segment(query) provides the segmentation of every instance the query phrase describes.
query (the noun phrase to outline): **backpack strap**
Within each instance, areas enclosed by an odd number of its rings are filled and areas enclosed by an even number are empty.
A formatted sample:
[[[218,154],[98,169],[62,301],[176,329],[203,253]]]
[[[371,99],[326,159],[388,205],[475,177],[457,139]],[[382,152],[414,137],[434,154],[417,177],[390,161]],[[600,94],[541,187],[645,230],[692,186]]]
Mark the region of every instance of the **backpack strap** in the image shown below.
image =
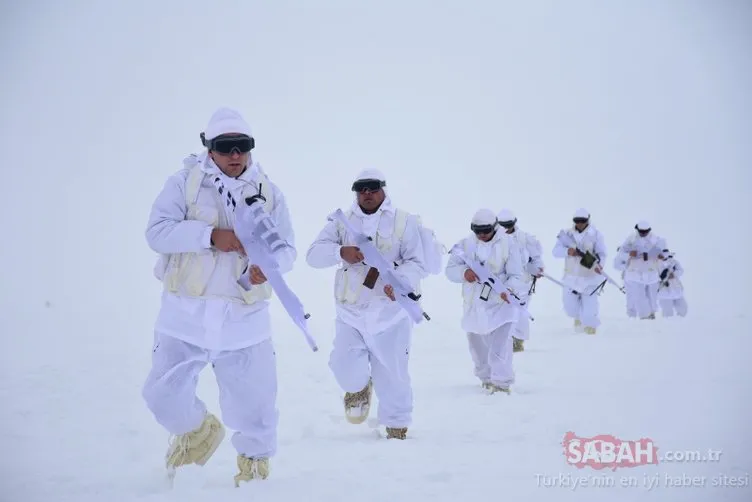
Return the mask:
[[[342,242],[343,242],[345,231],[344,224],[342,224],[339,220],[335,220],[335,224],[337,229],[337,233],[341,243]],[[351,218],[353,213],[352,210],[349,210],[344,213],[347,220]]]
[[[197,154],[192,154],[184,160],[184,166],[190,169],[188,177],[185,186],[185,197],[186,205],[189,209],[197,203],[201,185],[206,175],[202,169]],[[271,183],[268,177],[260,165],[256,164],[258,168],[258,176],[257,183],[260,188],[260,193],[265,200],[264,207],[267,212],[271,212],[273,208],[273,203],[272,192],[270,186]]]
[[[508,261],[510,254],[510,238],[503,234],[500,240],[500,257],[502,262],[505,263]]]
[[[528,240],[528,234],[524,232],[518,230],[517,232],[521,232],[518,235],[518,240],[520,244],[520,247],[525,249],[527,248]]]
[[[475,258],[475,254],[477,247],[476,242],[469,238],[465,238],[463,245],[465,255],[469,257]]]
[[[408,212],[400,209],[396,209],[395,213],[394,234],[397,240],[401,240],[405,233],[407,224],[407,220],[410,215]],[[419,216],[416,216],[417,220],[418,226],[420,226],[420,221]]]
[[[190,207],[196,204],[201,184],[206,174],[202,170],[200,164],[195,164],[190,171],[186,181],[185,190],[186,206]]]
[[[395,211],[394,234],[393,234],[397,241],[401,240],[406,230],[408,217],[411,215],[406,211],[398,209]],[[337,219],[336,224],[338,234],[342,239],[344,232],[344,225]],[[344,214],[348,220],[352,217],[353,211],[349,210]],[[418,219],[418,224],[420,224],[419,216]]]

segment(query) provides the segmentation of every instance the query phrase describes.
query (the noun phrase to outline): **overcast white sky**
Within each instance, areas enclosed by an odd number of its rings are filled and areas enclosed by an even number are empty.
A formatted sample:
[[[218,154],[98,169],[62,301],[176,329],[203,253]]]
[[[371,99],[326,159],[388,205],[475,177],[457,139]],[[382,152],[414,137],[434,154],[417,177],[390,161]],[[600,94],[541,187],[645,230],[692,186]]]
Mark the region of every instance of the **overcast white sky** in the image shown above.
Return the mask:
[[[179,169],[184,156],[200,148],[198,135],[217,106],[239,108],[256,131],[256,158],[287,194],[302,259],[291,277],[303,295],[312,308],[331,309],[331,271],[310,271],[302,257],[330,211],[351,201],[350,182],[359,169],[372,166],[385,172],[395,204],[420,213],[449,245],[466,234],[471,213],[481,207],[514,209],[522,227],[541,238],[551,270],[558,275],[562,265],[549,256],[557,230],[568,225],[575,208],[586,206],[605,235],[611,256],[639,219],[648,219],[684,262],[692,308],[727,308],[738,314],[747,308],[751,278],[747,262],[752,158],[752,3],[743,1],[395,1],[363,2],[325,0],[273,1],[89,1],[9,2],[0,21],[0,144],[5,153],[2,209],[5,243],[2,248],[3,324],[47,301],[82,313],[95,308],[116,312],[135,302],[145,312],[133,329],[150,331],[159,287],[150,275],[154,257],[142,236],[151,202],[168,175]],[[603,297],[606,308],[623,313],[623,298],[612,291]],[[558,292],[550,286],[539,304],[560,311]],[[459,294],[437,277],[437,295]]]

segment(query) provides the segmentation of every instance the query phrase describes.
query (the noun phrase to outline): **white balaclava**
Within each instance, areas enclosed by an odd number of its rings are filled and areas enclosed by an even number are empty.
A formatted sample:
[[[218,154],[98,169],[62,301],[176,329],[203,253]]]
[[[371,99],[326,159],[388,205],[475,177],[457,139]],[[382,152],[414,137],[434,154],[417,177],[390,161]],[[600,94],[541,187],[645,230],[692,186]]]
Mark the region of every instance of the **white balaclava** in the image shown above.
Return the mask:
[[[243,118],[240,113],[230,108],[222,107],[215,111],[211,117],[204,133],[207,141],[215,138],[224,134],[244,134],[252,138],[252,132],[250,126]]]

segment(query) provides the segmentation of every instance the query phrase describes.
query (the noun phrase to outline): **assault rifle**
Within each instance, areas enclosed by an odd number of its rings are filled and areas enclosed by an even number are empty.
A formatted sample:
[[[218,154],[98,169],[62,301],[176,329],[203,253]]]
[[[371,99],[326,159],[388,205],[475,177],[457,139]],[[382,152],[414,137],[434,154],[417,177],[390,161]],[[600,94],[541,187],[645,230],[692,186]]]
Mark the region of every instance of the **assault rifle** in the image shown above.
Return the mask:
[[[338,209],[327,218],[331,221],[338,220],[352,237],[356,245],[364,256],[364,262],[376,271],[370,274],[374,283],[379,275],[384,277],[384,281],[392,286],[394,290],[395,299],[401,307],[405,309],[415,323],[419,324],[424,319],[430,321],[430,317],[423,311],[419,303],[420,295],[415,293],[407,282],[395,272],[397,265],[388,262],[374,245],[371,238],[362,233],[355,230],[342,210]]]
[[[595,271],[606,279],[603,284],[595,289],[597,290],[607,282],[613,285],[624,294],[626,294],[625,288],[617,283],[604,271],[602,266],[600,266],[600,257],[596,254],[586,251],[580,250],[574,238],[570,235],[561,230],[557,236],[557,240],[566,248],[574,248],[577,256],[581,257],[579,264],[588,269],[592,269],[597,263],[600,267],[600,271]]]
[[[637,256],[642,258],[644,262],[645,261],[652,260],[660,258],[663,254],[663,248],[654,245],[648,249],[646,249],[646,246],[638,246],[633,244],[623,249],[622,253],[623,252],[628,255],[633,251],[637,253]],[[636,257],[629,257],[630,259],[634,259]]]
[[[660,275],[661,282],[659,286],[659,290],[665,287],[669,287],[670,285],[669,281],[670,281],[669,275],[676,271],[676,265],[673,266],[663,269]]]
[[[581,292],[578,291],[568,286],[562,282],[545,273],[541,275],[550,280],[564,289],[568,290],[572,293],[577,295],[581,295]]]
[[[463,262],[469,269],[473,271],[478,278],[480,283],[483,284],[484,288],[488,288],[500,295],[505,292],[508,298],[512,298],[508,303],[522,308],[530,319],[534,321],[533,317],[528,310],[526,306],[511,288],[507,287],[503,282],[493,275],[489,269],[483,264],[471,257],[469,257],[460,249],[459,245],[455,245],[450,251],[450,255],[454,256]],[[481,295],[481,299],[485,300],[489,297],[484,298]]]
[[[234,226],[235,234],[242,244],[251,264],[257,265],[262,271],[290,317],[303,333],[309,345],[314,352],[318,351],[317,345],[309,331],[307,324],[310,314],[306,313],[301,302],[294,292],[290,289],[279,270],[279,265],[273,253],[290,245],[279,236],[276,225],[263,208],[264,197],[259,194],[245,199],[245,204],[232,204],[235,208],[235,219]],[[247,291],[252,287],[246,270],[245,271],[237,282]]]

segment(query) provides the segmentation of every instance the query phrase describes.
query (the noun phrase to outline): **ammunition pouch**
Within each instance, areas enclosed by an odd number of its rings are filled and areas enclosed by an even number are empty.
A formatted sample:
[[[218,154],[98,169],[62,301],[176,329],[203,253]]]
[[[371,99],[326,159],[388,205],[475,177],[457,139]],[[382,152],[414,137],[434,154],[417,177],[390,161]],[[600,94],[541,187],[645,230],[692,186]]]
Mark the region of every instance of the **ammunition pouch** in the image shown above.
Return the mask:
[[[588,269],[592,269],[592,268],[598,260],[596,256],[588,251],[581,255],[580,265]]]

